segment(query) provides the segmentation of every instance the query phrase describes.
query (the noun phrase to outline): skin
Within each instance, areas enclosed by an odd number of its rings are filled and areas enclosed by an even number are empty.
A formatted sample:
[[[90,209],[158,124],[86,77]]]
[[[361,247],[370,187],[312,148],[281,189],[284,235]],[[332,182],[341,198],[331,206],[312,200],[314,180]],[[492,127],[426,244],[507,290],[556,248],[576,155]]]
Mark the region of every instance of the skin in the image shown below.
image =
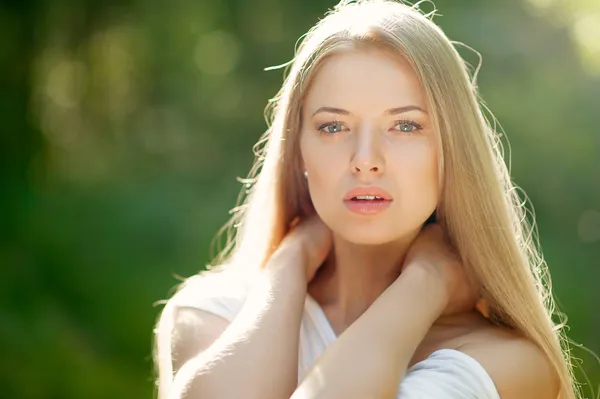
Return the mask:
[[[479,362],[489,373],[502,399],[533,398],[548,399],[557,397],[558,383],[544,354],[531,342],[514,332],[492,325],[474,309],[477,290],[471,285],[438,224],[420,228],[438,204],[437,148],[418,80],[404,61],[379,51],[344,53],[328,59],[316,75],[304,104],[301,150],[316,214],[294,224],[253,284],[243,307],[231,323],[206,311],[168,305],[162,318],[174,322],[171,339],[173,365],[176,375],[168,398],[240,397],[268,399],[349,398],[393,398],[407,369],[441,347],[461,350]],[[298,336],[306,293],[318,301],[338,336],[297,386]],[[359,216],[348,211],[342,201],[346,191],[358,185],[379,185],[394,197],[393,205],[379,215]],[[415,104],[426,112],[412,110],[396,116],[385,115],[386,109]],[[343,125],[328,129],[338,134],[322,136],[315,127],[334,120]],[[405,122],[398,127],[397,119],[416,121],[422,127],[412,135],[397,130],[412,130]],[[348,114],[313,114],[321,107],[343,108]]]
[[[528,397],[556,398],[558,391],[557,378],[543,353],[530,341],[513,331],[493,325],[475,309],[477,290],[468,279],[438,225],[421,228],[439,202],[437,139],[430,120],[423,90],[416,75],[404,59],[378,50],[362,51],[336,54],[325,62],[315,76],[304,103],[300,141],[302,159],[307,175],[310,194],[317,214],[297,240],[313,254],[307,270],[308,293],[318,301],[339,338],[318,362],[291,398],[348,397],[352,395],[393,395],[396,377],[437,349],[446,348],[461,350],[477,360],[487,370],[503,399]],[[344,194],[355,186],[381,186],[393,196],[392,205],[382,213],[367,216],[351,213],[343,203]],[[310,237],[329,230],[330,238],[316,242]],[[408,107],[404,112],[392,116],[386,110]],[[385,325],[384,332],[374,338],[377,323]],[[368,350],[351,352],[348,348],[364,347],[373,338]],[[368,364],[354,376],[356,364]],[[526,368],[515,369],[514,364],[528,364]],[[350,388],[348,379],[356,382]]]
[[[419,81],[409,64],[401,58],[375,50],[339,54],[326,61],[314,78],[304,103],[300,144],[304,167],[307,172],[310,194],[318,215],[333,232],[333,251],[309,290],[331,313],[340,331],[364,312],[399,275],[407,250],[419,233],[422,225],[435,209],[439,199],[437,141],[429,118],[426,100]],[[351,213],[343,203],[344,193],[357,186],[380,186],[393,196],[392,206],[380,214],[367,216]],[[410,107],[393,114],[385,111],[400,107]],[[327,108],[336,108],[344,111],[335,112]]]

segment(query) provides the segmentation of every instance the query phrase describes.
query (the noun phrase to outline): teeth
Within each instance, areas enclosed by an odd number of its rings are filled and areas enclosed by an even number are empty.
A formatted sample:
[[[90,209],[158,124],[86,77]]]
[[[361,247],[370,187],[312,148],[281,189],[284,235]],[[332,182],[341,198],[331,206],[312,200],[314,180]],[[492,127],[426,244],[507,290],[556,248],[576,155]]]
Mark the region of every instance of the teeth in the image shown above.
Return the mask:
[[[356,196],[355,198],[358,200],[381,200],[382,198],[378,196],[364,195],[366,196]]]

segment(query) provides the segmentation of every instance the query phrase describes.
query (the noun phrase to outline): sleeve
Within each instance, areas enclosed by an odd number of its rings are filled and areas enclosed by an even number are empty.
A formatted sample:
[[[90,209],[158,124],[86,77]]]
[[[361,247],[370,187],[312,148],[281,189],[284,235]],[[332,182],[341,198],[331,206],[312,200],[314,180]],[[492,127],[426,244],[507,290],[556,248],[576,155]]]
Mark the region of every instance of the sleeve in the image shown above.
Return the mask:
[[[460,351],[448,349],[442,349],[433,353],[425,360],[416,364],[408,370],[407,374],[400,384],[396,399],[501,399],[492,380],[486,371],[476,360]]]
[[[183,287],[175,294],[171,300],[175,306],[194,308],[212,313],[231,321],[235,318],[241,309],[245,301],[248,289],[244,276],[227,270],[221,271],[211,271],[202,273],[189,278],[184,282]]]

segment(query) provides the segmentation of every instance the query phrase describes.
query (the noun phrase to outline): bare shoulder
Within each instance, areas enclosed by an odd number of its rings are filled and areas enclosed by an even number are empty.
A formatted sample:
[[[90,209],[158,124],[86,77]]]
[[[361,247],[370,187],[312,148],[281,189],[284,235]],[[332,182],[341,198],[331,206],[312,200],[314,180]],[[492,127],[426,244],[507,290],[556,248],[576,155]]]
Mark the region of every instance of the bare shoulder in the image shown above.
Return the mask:
[[[162,313],[158,331],[158,341],[163,350],[164,358],[171,358],[174,373],[178,370],[188,361],[207,349],[222,335],[245,301],[246,285],[242,275],[231,270],[226,270],[221,268],[193,276],[187,279],[181,288],[167,303]]]
[[[170,354],[173,370],[175,373],[189,360],[210,347],[216,340],[227,328],[230,322],[224,318],[209,312],[194,308],[169,304],[163,312],[158,333],[158,341]]]
[[[556,399],[558,395],[559,384],[558,379],[549,360],[541,349],[531,341],[507,328],[492,325],[478,329],[469,334],[467,340],[456,349],[470,356],[479,362],[486,370],[492,379],[502,399],[534,398],[543,399]]]

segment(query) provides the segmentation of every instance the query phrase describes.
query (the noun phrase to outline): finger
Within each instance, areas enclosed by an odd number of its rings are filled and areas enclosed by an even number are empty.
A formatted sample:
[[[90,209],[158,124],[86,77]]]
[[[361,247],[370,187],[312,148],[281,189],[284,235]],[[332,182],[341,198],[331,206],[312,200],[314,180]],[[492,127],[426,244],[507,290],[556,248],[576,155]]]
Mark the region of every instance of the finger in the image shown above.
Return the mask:
[[[490,314],[489,304],[485,298],[480,298],[476,304],[476,308],[484,317],[489,318]]]
[[[301,217],[297,216],[290,222],[289,227],[291,229],[292,229],[300,222],[300,218]]]

